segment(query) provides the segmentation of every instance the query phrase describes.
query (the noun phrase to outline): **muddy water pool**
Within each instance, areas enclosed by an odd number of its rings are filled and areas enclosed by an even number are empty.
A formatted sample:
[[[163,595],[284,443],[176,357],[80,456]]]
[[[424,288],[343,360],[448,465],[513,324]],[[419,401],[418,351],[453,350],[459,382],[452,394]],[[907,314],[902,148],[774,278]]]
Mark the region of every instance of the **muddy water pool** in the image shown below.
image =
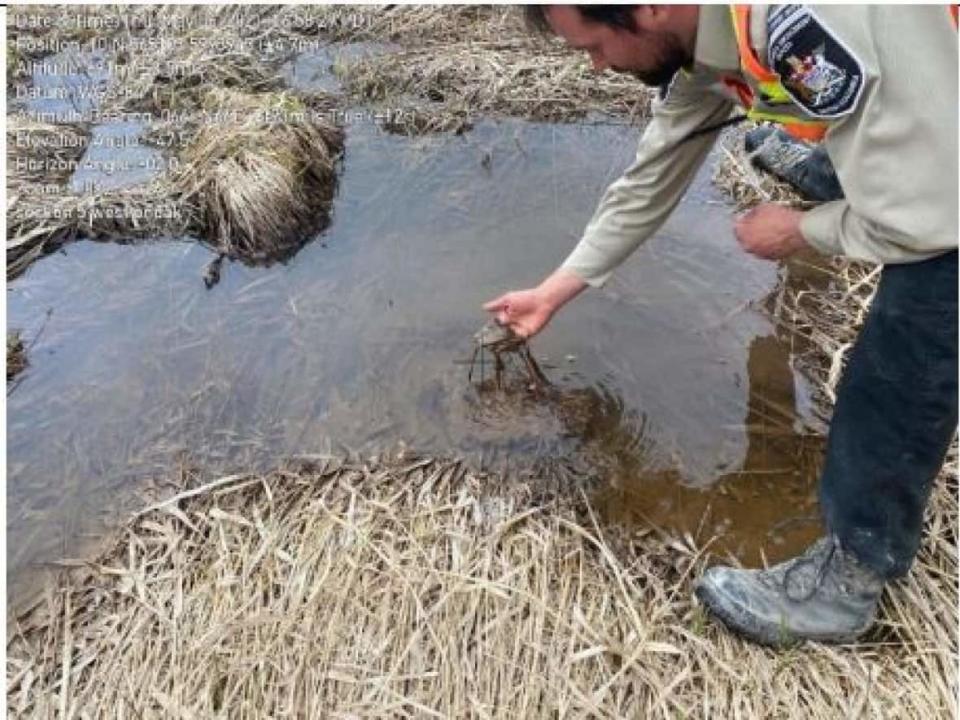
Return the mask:
[[[271,466],[284,455],[335,451],[339,443],[371,451],[402,442],[420,451],[462,455],[493,469],[548,463],[575,478],[589,478],[596,505],[606,521],[661,525],[677,535],[722,536],[715,546],[750,563],[791,553],[816,534],[814,480],[819,448],[801,432],[810,415],[805,385],[790,367],[790,352],[758,307],[777,282],[776,266],[743,255],[730,232],[730,211],[710,187],[706,168],[666,226],[622,266],[604,290],[590,290],[560,313],[531,346],[556,390],[541,400],[518,392],[481,392],[466,380],[472,335],[485,320],[480,304],[505,290],[533,285],[567,256],[600,196],[634,155],[638,131],[621,126],[483,122],[467,135],[407,139],[383,133],[370,121],[348,126],[346,154],[331,227],[286,263],[264,268],[225,263],[220,284],[207,291],[200,275],[211,254],[189,238],[127,245],[78,242],[38,262],[7,288],[8,326],[24,330],[31,364],[8,397],[8,588],[13,603],[31,592],[41,563],[77,553],[117,514],[134,505],[141,480],[169,472],[170,464],[186,458],[215,472]]]

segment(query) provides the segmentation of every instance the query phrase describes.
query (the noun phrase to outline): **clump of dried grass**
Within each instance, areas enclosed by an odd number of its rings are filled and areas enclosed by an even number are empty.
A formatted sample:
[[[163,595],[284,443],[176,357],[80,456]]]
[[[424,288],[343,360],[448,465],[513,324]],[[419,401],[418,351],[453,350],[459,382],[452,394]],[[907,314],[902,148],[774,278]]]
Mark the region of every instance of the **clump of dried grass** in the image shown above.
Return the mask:
[[[886,603],[886,618],[868,641],[850,649],[813,646],[781,654],[741,642],[710,622],[689,601],[691,579],[704,567],[705,553],[650,532],[629,534],[599,527],[584,497],[544,493],[541,478],[496,477],[472,471],[458,461],[400,454],[371,459],[312,457],[265,475],[238,475],[207,482],[186,473],[176,494],[139,512],[94,560],[71,562],[59,585],[11,626],[7,651],[8,707],[13,717],[102,716],[121,708],[134,715],[253,717],[397,715],[537,717],[565,713],[605,717],[776,716],[830,717],[865,714],[896,717],[944,717],[955,711],[952,633],[945,605],[954,595],[955,555],[943,552],[943,538],[928,536],[915,573]],[[946,496],[939,494],[933,507],[942,513]]]
[[[336,164],[343,147],[343,132],[292,93],[247,94],[221,89],[208,92],[203,105],[233,114],[232,119],[203,127],[181,156],[183,165],[174,180],[180,202],[196,207],[200,235],[227,255],[257,262],[285,257],[326,224],[336,184]]]
[[[254,264],[286,258],[326,224],[336,183],[336,161],[342,150],[342,134],[330,117],[331,99],[317,94],[277,92],[283,82],[263,56],[242,51],[241,35],[264,30],[258,24],[276,16],[281,8],[191,7],[136,7],[93,10],[86,15],[121,14],[131,26],[99,35],[125,34],[126,40],[155,36],[181,25],[184,29],[177,43],[162,44],[143,52],[120,51],[105,105],[99,108],[102,113],[148,112],[156,119],[146,139],[167,131],[186,139],[173,159],[180,161],[150,183],[82,195],[66,190],[50,194],[50,183],[65,185],[73,171],[16,171],[8,177],[8,278],[18,275],[36,258],[76,238],[131,240],[150,236],[195,235],[220,253]],[[85,148],[55,148],[52,144],[16,147],[16,132],[45,140],[90,132],[88,126],[45,125],[20,117],[8,123],[8,160],[15,169],[17,159],[80,159]],[[24,12],[59,20],[65,11],[51,6],[34,6]],[[47,34],[62,41],[74,37],[60,26]]]

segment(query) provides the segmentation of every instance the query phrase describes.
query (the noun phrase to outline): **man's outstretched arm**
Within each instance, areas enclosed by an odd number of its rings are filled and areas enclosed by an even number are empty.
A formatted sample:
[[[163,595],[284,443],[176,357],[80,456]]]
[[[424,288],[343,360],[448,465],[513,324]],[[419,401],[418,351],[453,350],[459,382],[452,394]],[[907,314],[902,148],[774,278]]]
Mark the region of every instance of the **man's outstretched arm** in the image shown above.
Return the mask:
[[[486,304],[483,308],[494,313],[499,322],[510,325],[515,331],[528,337],[538,333],[561,307],[588,286],[600,286],[610,277],[611,272],[659,228],[679,201],[714,143],[719,129],[686,139],[698,130],[720,123],[729,116],[732,106],[730,101],[707,90],[698,76],[681,73],[676,77],[666,98],[654,101],[652,117],[641,138],[636,158],[620,178],[607,189],[578,244],[561,266],[536,287],[510,292]]]

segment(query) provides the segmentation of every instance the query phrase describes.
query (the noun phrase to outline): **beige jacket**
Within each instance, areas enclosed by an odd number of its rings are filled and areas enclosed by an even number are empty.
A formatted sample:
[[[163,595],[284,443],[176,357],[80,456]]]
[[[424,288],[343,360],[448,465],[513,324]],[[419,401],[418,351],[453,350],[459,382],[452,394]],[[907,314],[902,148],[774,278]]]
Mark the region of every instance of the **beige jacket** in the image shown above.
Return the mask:
[[[958,247],[958,36],[943,5],[818,5],[809,10],[862,67],[863,82],[846,112],[832,118],[824,143],[846,194],[844,200],[825,203],[805,213],[800,230],[810,244],[822,252],[882,263],[907,263],[925,259]],[[634,163],[607,190],[576,247],[562,265],[593,286],[602,286],[616,267],[657,230],[677,204],[716,140],[719,130],[679,143],[691,132],[727,119],[736,105],[718,83],[721,75],[741,74],[735,36],[728,6],[701,6],[693,69],[677,74],[665,99],[654,100],[651,120],[642,135]],[[769,6],[753,6],[750,42],[767,65],[768,33],[776,41],[782,28],[767,22]],[[796,102],[790,112],[802,116],[808,112]]]

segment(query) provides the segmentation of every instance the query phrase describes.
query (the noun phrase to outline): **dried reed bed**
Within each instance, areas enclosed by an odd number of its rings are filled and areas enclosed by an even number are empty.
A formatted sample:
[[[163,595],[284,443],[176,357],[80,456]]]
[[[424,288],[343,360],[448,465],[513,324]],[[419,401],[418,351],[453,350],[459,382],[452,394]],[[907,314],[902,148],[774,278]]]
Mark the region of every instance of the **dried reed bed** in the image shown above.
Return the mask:
[[[133,517],[92,561],[67,562],[60,584],[10,626],[8,649],[8,707],[12,717],[290,717],[434,716],[522,717],[573,716],[622,717],[951,717],[955,711],[954,630],[946,609],[956,606],[956,556],[950,545],[957,510],[944,488],[938,490],[924,547],[912,575],[885,598],[883,618],[866,642],[854,647],[809,646],[781,654],[741,642],[707,620],[689,599],[690,582],[706,563],[706,551],[648,529],[630,534],[598,525],[584,496],[545,493],[538,477],[504,478],[473,472],[458,460],[415,457],[401,452],[378,458],[312,456],[265,475],[237,475],[208,481],[185,471],[169,499],[153,503]]]
[[[532,36],[523,27],[519,15],[503,9],[473,35],[463,36],[463,27],[454,32],[445,27],[435,36],[429,33],[418,45],[352,62],[338,69],[347,93],[360,101],[411,109],[414,116],[419,112],[468,117],[507,115],[542,121],[565,122],[596,116],[636,123],[646,118],[652,91],[633,78],[612,72],[596,73],[583,53],[571,50],[558,40]]]
[[[646,118],[652,91],[633,78],[608,71],[594,73],[584,52],[569,48],[561,39],[540,37],[525,28],[521,8],[502,6],[331,6],[312,8],[286,8],[273,19],[274,24],[307,35],[314,32],[333,41],[391,43],[400,46],[384,53],[341,64],[336,69],[348,94],[356,100],[402,109],[402,120],[387,129],[409,135],[440,131],[461,131],[476,117],[501,115],[556,122],[579,120],[594,114],[624,122],[639,122]]]

